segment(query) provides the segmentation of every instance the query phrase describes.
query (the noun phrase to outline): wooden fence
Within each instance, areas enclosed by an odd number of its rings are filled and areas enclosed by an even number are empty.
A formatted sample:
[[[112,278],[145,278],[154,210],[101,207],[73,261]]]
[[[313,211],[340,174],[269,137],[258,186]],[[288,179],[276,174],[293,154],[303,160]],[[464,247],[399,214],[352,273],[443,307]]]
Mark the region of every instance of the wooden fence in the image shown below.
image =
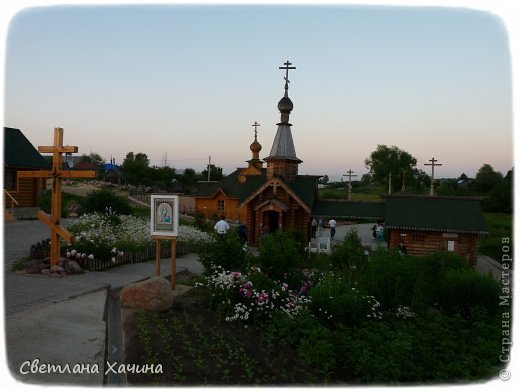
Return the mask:
[[[155,243],[153,243],[147,248],[133,252],[125,252],[123,256],[115,256],[111,258],[103,259],[92,259],[84,258],[75,260],[84,270],[95,271],[100,271],[126,264],[130,264],[152,260],[156,260]],[[50,256],[50,250],[47,242],[43,241],[32,246],[30,255],[31,259],[34,259],[42,261]],[[192,245],[177,241],[176,246],[176,257],[181,257],[188,253],[196,252],[197,248]],[[161,258],[171,258],[171,246],[169,241],[165,241],[168,245],[161,245]],[[62,248],[62,255],[64,258],[66,249]]]

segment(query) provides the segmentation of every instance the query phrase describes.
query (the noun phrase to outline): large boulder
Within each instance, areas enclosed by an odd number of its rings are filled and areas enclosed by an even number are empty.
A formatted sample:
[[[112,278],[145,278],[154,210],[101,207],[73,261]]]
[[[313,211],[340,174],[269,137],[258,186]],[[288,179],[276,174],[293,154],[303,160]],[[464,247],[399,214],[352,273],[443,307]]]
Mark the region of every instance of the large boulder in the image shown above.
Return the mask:
[[[150,311],[163,311],[169,309],[173,303],[173,295],[170,282],[161,277],[155,277],[136,283],[131,283],[123,288],[120,295],[121,308],[138,309]]]

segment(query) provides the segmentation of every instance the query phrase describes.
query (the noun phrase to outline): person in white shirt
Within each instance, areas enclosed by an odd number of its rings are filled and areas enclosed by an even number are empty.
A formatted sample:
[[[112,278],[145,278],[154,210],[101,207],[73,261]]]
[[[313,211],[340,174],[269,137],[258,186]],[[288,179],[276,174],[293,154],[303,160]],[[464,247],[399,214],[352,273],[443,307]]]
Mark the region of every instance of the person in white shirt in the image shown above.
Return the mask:
[[[222,219],[215,224],[214,229],[216,230],[217,234],[226,234],[230,228],[229,224],[225,221],[225,216],[223,215],[222,214],[221,218]]]
[[[335,234],[336,230],[336,226],[337,222],[333,219],[332,218],[329,222],[330,231],[331,239],[334,239]]]

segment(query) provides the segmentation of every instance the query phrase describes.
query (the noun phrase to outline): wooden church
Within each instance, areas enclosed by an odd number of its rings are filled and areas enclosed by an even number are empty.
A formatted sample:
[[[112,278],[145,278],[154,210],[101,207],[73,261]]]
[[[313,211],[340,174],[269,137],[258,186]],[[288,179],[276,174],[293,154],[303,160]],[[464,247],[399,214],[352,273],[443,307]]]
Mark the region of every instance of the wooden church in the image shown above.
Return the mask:
[[[255,140],[250,146],[252,157],[245,168],[240,168],[219,182],[200,182],[196,199],[196,211],[208,217],[215,213],[225,215],[227,219],[245,222],[248,229],[248,242],[259,243],[264,231],[272,232],[283,227],[301,230],[304,234],[309,235],[309,223],[314,203],[318,195],[317,187],[319,176],[298,175],[298,166],[303,162],[296,155],[289,118],[294,105],[288,95],[288,69],[295,69],[290,62],[286,62],[280,69],[285,69],[285,92],[278,105],[281,116],[276,135],[269,155],[262,160],[259,156],[262,148],[257,139],[257,125],[255,121]]]
[[[320,176],[298,175],[298,165],[303,162],[296,155],[289,118],[294,105],[288,95],[288,71],[295,68],[287,61],[281,69],[286,70],[284,95],[278,104],[281,117],[269,155],[262,160],[259,156],[262,148],[257,139],[257,123],[253,124],[255,131],[254,141],[250,146],[252,157],[245,168],[240,168],[219,182],[199,182],[198,193],[194,194],[196,211],[209,218],[213,215],[225,215],[228,220],[245,223],[248,228],[248,242],[257,244],[265,231],[272,232],[281,228],[301,230],[310,240],[310,223],[312,218],[322,219],[384,221],[388,232],[388,247],[397,247],[403,243],[408,249],[408,253],[420,255],[439,250],[453,251],[463,255],[472,266],[476,263],[479,236],[487,233],[480,204],[481,199],[464,197],[449,197],[406,195],[385,196],[382,202],[324,200],[318,199],[318,180]]]

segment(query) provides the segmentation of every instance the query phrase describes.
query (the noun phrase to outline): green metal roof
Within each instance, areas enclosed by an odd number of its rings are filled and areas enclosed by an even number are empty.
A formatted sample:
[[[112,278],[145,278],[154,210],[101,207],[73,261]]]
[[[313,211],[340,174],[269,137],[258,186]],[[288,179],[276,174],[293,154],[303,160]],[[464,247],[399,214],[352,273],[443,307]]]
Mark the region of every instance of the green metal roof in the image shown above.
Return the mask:
[[[387,228],[395,228],[428,231],[437,231],[459,233],[467,233],[486,234],[487,231],[479,199],[463,197],[454,197],[410,196],[408,197],[386,197],[385,202],[385,224]]]
[[[19,129],[4,127],[4,164],[8,167],[24,168],[43,169],[49,169],[50,165]]]
[[[318,200],[314,202],[314,206],[312,210],[312,216],[320,217],[348,219],[369,219],[371,220],[384,219],[385,211],[385,206],[384,202],[349,201],[347,200]]]

